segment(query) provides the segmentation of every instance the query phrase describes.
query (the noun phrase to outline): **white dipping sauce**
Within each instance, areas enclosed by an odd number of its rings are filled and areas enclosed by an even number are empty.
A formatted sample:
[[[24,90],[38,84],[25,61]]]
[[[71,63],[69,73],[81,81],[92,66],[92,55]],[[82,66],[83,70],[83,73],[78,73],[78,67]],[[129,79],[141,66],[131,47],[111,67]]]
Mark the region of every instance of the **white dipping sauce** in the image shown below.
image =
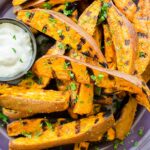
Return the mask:
[[[19,74],[25,70],[29,65],[31,61],[33,52],[32,51],[32,45],[30,35],[21,28],[16,25],[15,25],[8,23],[4,23],[0,24],[0,77],[13,77]]]

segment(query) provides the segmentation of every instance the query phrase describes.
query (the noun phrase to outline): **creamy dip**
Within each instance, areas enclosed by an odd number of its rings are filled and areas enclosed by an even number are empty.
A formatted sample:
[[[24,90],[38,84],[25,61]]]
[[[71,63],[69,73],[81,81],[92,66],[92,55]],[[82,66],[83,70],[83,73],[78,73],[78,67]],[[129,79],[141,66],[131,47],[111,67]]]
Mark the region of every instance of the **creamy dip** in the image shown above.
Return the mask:
[[[0,25],[0,77],[14,77],[24,71],[29,65],[31,61],[32,57],[32,45],[30,36],[28,32],[26,32],[21,28],[19,26],[8,23],[3,23],[1,24]]]

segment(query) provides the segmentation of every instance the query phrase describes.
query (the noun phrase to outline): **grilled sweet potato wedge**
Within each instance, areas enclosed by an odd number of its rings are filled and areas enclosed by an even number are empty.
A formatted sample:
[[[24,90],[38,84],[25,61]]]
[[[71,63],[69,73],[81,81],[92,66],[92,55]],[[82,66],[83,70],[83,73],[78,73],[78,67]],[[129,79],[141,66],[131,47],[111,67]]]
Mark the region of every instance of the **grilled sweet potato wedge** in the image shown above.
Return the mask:
[[[12,2],[13,6],[17,6],[22,4],[30,0],[13,0]]]
[[[39,132],[43,132],[42,126],[43,128],[43,123],[47,121],[47,119],[25,119],[23,120],[15,121],[11,123],[7,126],[7,132],[9,136],[17,136],[25,133],[32,134],[36,133],[37,131]]]
[[[109,26],[107,24],[103,24],[104,38],[105,53],[104,51],[105,55],[105,57],[109,68],[115,70],[116,70],[116,54],[112,39],[111,32],[110,34]]]
[[[22,137],[11,140],[9,144],[9,148],[13,150],[26,149],[24,150],[31,149],[43,149],[58,146],[68,144],[77,143],[85,141],[90,141],[94,138],[98,138],[100,134],[101,135],[104,134],[114,123],[114,119],[112,115],[111,115],[107,117],[103,116],[103,113],[101,113],[96,116],[92,116],[88,118],[80,119],[82,120],[75,121],[58,126],[53,129],[54,130],[49,129],[45,130],[38,138],[32,138]]]
[[[136,72],[134,73],[141,75],[145,71],[147,67],[150,63],[150,29],[150,8],[149,1],[147,0],[140,0],[139,3],[138,8],[139,8],[137,12],[133,21],[134,26],[136,30],[138,37],[138,46],[137,57],[135,62]]]
[[[112,36],[112,38],[114,45],[116,53],[117,61],[117,66],[118,70],[126,73],[131,74],[133,73],[135,68],[134,66],[134,62],[136,55],[137,39],[136,32],[134,28],[131,23],[127,20],[123,14],[116,8],[112,2],[109,2],[109,6],[107,14],[107,19]],[[121,36],[118,36],[119,35]]]
[[[0,88],[0,106],[18,111],[25,112],[25,113],[29,112],[34,114],[37,113],[48,113],[52,112],[63,111],[67,109],[68,108],[70,95],[68,92],[58,91],[48,90],[36,89],[27,89],[19,87],[15,87],[15,86],[8,87],[4,85],[1,85]]]
[[[86,8],[79,18],[78,23],[79,26],[83,27],[83,29],[89,33],[89,34],[93,36],[94,34],[95,28],[97,24],[98,17],[101,9],[101,5],[102,5],[101,1],[97,1],[97,0],[93,2],[90,6]]]
[[[35,115],[32,113],[28,112],[24,112],[12,110],[4,108],[2,108],[2,111],[4,115],[5,115],[10,119],[16,119],[25,118]]]
[[[136,8],[137,8],[135,3],[131,0],[113,0],[113,1],[118,9],[132,22],[135,14],[136,12]]]
[[[92,88],[94,87],[92,83],[92,85],[90,84],[81,84],[80,86],[78,98],[77,99],[77,104],[76,102],[73,110],[73,112],[81,115],[85,114],[89,114],[91,111],[92,113],[93,105],[94,89]]]
[[[116,134],[116,138],[121,139],[119,140],[124,140],[125,136],[126,137],[130,130],[132,126],[134,119],[136,111],[137,106],[137,102],[136,102],[135,98],[131,97],[129,100],[129,101],[124,107],[121,113],[121,117],[120,117],[118,121],[117,119],[115,126]]]
[[[55,78],[60,79],[71,80],[70,76],[66,76],[68,75],[68,71],[71,71],[75,76],[75,80],[80,83],[86,84],[93,83],[99,87],[107,88],[111,88],[120,91],[125,91],[136,94],[136,99],[138,103],[144,106],[150,111],[150,93],[149,89],[146,85],[146,83],[138,78],[131,75],[129,75],[113,70],[106,69],[94,66],[65,56],[63,56],[58,55],[52,56],[48,55],[41,58],[35,63],[34,68],[35,72],[43,63],[50,69],[46,71],[52,71],[56,75],[52,77]],[[68,66],[64,68],[64,63],[65,65],[67,61]]]
[[[94,39],[88,34],[80,27],[67,17],[62,14],[50,10],[48,11],[40,9],[34,9],[32,10],[22,10],[18,12],[18,19],[22,20],[23,22],[40,31],[52,37],[62,43],[58,46],[61,48],[68,44],[73,49],[83,53],[85,55],[91,57],[96,60],[98,60],[101,64],[106,65],[104,57],[100,51]],[[29,14],[28,16],[25,14]]]

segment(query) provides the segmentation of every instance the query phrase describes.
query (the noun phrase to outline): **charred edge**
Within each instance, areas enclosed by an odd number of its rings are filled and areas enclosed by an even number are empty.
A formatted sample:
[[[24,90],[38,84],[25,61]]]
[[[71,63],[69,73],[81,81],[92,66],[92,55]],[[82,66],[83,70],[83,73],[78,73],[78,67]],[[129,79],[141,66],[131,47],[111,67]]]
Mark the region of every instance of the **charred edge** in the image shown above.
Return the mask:
[[[41,123],[41,127],[43,131],[47,130],[47,126],[45,121],[47,120],[41,120],[40,125]]]
[[[133,74],[136,75],[138,74],[138,71],[136,69]]]
[[[138,32],[137,33],[138,37],[144,38],[148,38],[148,35],[144,33]]]
[[[46,24],[44,27],[43,25],[42,32],[45,33],[46,33],[48,28]]]
[[[77,50],[81,50],[82,48],[82,46],[80,42],[78,45],[77,43]]]
[[[145,94],[147,94],[145,89],[142,87],[142,92]]]
[[[34,17],[35,13],[30,13],[29,18],[30,20]]]
[[[53,64],[52,63],[50,59],[47,59],[47,63],[49,64]]]
[[[130,40],[125,40],[125,44],[127,47],[130,43]]]
[[[111,114],[111,110],[110,109],[106,109],[108,110],[104,113],[103,117],[107,117],[106,118],[110,116]]]
[[[63,10],[61,9],[57,12],[63,13]]]
[[[91,75],[89,76],[94,75],[93,70],[91,68],[87,67],[88,76],[89,75]]]
[[[96,118],[94,124],[97,124],[99,120],[99,118]]]
[[[28,122],[27,121],[23,121],[20,123],[24,126],[28,124]]]
[[[76,120],[75,130],[75,134],[78,134],[80,131],[80,120],[78,120],[77,122]]]
[[[114,80],[115,79],[114,76],[113,76],[109,74],[108,76],[109,80]]]

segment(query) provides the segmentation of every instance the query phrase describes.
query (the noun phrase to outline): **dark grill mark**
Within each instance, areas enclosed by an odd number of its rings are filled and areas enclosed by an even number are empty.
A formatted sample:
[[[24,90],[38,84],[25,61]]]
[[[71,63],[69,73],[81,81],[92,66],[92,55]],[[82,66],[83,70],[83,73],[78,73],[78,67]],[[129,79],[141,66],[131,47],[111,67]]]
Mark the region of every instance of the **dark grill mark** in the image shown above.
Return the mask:
[[[29,18],[30,19],[32,19],[34,17],[35,13],[30,13]]]
[[[63,10],[61,9],[57,12],[63,13]]]
[[[111,38],[109,37],[107,37],[106,42],[112,41],[111,40]]]
[[[101,65],[105,68],[109,68],[108,67],[107,63],[104,62],[99,64]]]
[[[86,42],[86,40],[84,38],[80,38],[81,41],[84,45]]]
[[[82,49],[82,45],[79,43],[77,46],[77,50],[81,50]]]
[[[70,27],[68,26],[66,26],[66,31],[70,31]]]
[[[64,35],[63,35],[61,35],[59,36],[62,41],[65,37]]]
[[[78,134],[80,131],[80,121],[76,121],[75,129],[75,133]]]
[[[144,33],[138,32],[137,33],[138,37],[147,38],[148,38],[148,35]]]
[[[90,10],[89,12],[88,10],[86,13],[87,16],[90,16],[91,14]]]
[[[94,123],[96,123],[94,124],[98,123],[99,119],[100,118],[97,118]]]
[[[130,40],[125,40],[125,44],[127,47],[130,43]]]
[[[98,58],[96,54],[94,56],[94,60],[98,60]]]
[[[118,22],[121,27],[123,24],[123,22],[119,21]]]
[[[112,75],[108,75],[109,80],[114,80],[115,79]]]
[[[91,68],[87,67],[87,71],[90,76],[93,75],[94,75],[93,70]]]
[[[91,56],[89,51],[84,51],[86,52],[82,52],[82,54],[88,57],[90,57]]]
[[[134,75],[138,74],[138,71],[136,69],[134,72]]]
[[[23,125],[27,125],[29,123],[27,121],[23,121],[21,122]]]

